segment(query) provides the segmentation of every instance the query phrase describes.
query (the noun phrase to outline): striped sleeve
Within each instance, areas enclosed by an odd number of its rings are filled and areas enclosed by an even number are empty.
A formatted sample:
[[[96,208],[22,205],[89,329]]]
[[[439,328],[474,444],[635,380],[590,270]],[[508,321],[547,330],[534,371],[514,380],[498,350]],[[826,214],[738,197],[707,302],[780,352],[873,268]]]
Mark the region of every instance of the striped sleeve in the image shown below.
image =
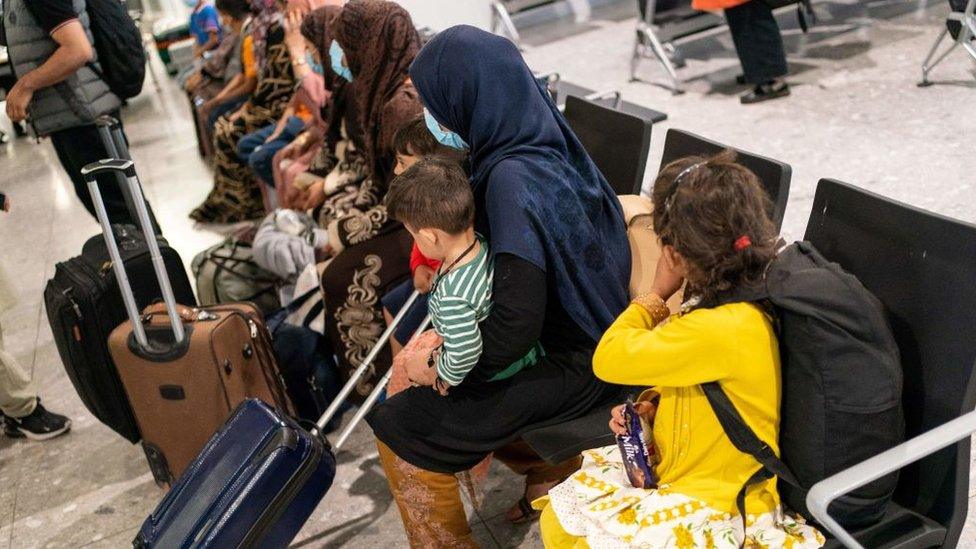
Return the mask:
[[[482,340],[475,309],[465,300],[454,296],[444,296],[439,299],[430,299],[430,312],[435,331],[443,338],[443,347],[437,363],[438,376],[453,387],[460,384],[468,373],[476,366],[482,351]]]

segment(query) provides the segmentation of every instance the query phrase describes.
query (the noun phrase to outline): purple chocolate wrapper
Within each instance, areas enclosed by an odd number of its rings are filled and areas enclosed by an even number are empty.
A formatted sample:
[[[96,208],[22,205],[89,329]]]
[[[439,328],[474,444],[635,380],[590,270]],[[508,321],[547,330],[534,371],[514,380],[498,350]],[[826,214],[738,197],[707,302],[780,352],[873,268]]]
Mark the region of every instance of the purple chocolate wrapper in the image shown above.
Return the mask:
[[[636,412],[633,403],[628,401],[625,406],[624,413],[624,418],[628,433],[627,435],[617,435],[617,441],[628,478],[632,486],[639,488],[654,488],[657,484],[657,479],[653,467],[651,455],[648,449],[648,443],[649,427]]]

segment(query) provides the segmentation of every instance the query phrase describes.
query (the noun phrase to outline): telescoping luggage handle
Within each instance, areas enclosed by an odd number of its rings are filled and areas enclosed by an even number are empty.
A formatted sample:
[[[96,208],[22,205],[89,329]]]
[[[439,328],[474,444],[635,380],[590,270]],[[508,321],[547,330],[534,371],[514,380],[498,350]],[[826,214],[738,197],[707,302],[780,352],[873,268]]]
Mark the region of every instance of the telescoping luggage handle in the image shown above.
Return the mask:
[[[389,383],[393,374],[392,366],[380,381],[376,385],[371,393],[357,411],[350,422],[339,436],[333,446],[336,450],[340,449],[352,433],[360,421],[362,420],[379,398]],[[413,334],[411,340],[419,336],[422,332],[426,330],[430,323],[430,316],[428,315]],[[397,324],[396,320],[390,325],[395,329]],[[378,343],[377,347],[382,346]]]
[[[103,115],[98,118],[95,123],[104,145],[111,158],[125,160],[131,160],[126,142],[123,135],[120,122],[116,119],[108,115]]]
[[[376,358],[395,330],[405,317],[407,313],[417,300],[421,293],[415,290],[408,298],[395,316],[393,320],[380,336],[376,343],[361,363],[353,373],[316,424],[317,431],[322,432],[331,419],[335,416],[356,385]],[[362,418],[379,396],[381,390],[389,380],[389,376],[385,376],[376,387],[367,402],[363,404],[356,416],[337,441],[336,448],[342,445],[358,421]],[[429,322],[429,318],[422,323],[421,329],[417,333],[421,332]]]
[[[179,344],[183,342],[186,336],[182,322],[178,314],[174,295],[141,189],[132,160],[108,159],[92,163],[82,168],[81,173],[85,179],[95,207],[97,217],[101,225],[114,272],[118,281],[126,310],[131,321],[134,336],[141,349],[147,349],[149,344],[145,329],[140,321],[140,314],[120,254],[97,183],[97,175],[107,172],[122,173],[127,184],[120,189],[124,194],[128,193],[135,208],[139,224],[149,248],[151,261],[157,278],[173,332],[175,343]]]

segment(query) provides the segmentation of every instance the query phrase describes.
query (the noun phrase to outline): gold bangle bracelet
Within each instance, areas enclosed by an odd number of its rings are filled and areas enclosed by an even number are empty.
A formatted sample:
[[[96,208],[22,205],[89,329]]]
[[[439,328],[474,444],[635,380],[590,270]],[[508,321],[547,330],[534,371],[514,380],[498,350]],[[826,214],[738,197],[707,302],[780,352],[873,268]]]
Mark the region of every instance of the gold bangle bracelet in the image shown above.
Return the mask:
[[[651,315],[654,326],[665,320],[670,316],[670,310],[664,300],[660,296],[653,292],[648,292],[638,296],[631,301],[641,306]]]

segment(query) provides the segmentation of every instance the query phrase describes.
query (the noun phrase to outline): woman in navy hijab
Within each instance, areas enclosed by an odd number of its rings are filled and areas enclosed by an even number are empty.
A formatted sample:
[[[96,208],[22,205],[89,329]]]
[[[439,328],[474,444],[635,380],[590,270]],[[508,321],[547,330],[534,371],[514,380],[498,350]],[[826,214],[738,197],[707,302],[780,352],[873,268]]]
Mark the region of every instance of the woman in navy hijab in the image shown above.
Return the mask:
[[[617,199],[511,41],[468,26],[456,26],[440,33],[418,54],[409,74],[428,112],[443,130],[453,132],[469,149],[472,183],[477,205],[476,227],[488,240],[495,264],[491,315],[480,324],[484,348],[479,363],[464,381],[443,397],[428,387],[412,387],[376,407],[367,418],[377,437],[380,456],[413,546],[464,546],[473,544],[454,475],[471,468],[491,453],[526,477],[526,496],[508,515],[515,522],[533,517],[527,503],[578,468],[578,459],[551,467],[540,460],[521,439],[523,432],[580,417],[595,407],[619,398],[620,389],[595,379],[591,366],[592,352],[605,329],[626,306],[630,259],[623,215]],[[505,380],[487,381],[525,355],[538,342],[546,354],[538,363]]]

